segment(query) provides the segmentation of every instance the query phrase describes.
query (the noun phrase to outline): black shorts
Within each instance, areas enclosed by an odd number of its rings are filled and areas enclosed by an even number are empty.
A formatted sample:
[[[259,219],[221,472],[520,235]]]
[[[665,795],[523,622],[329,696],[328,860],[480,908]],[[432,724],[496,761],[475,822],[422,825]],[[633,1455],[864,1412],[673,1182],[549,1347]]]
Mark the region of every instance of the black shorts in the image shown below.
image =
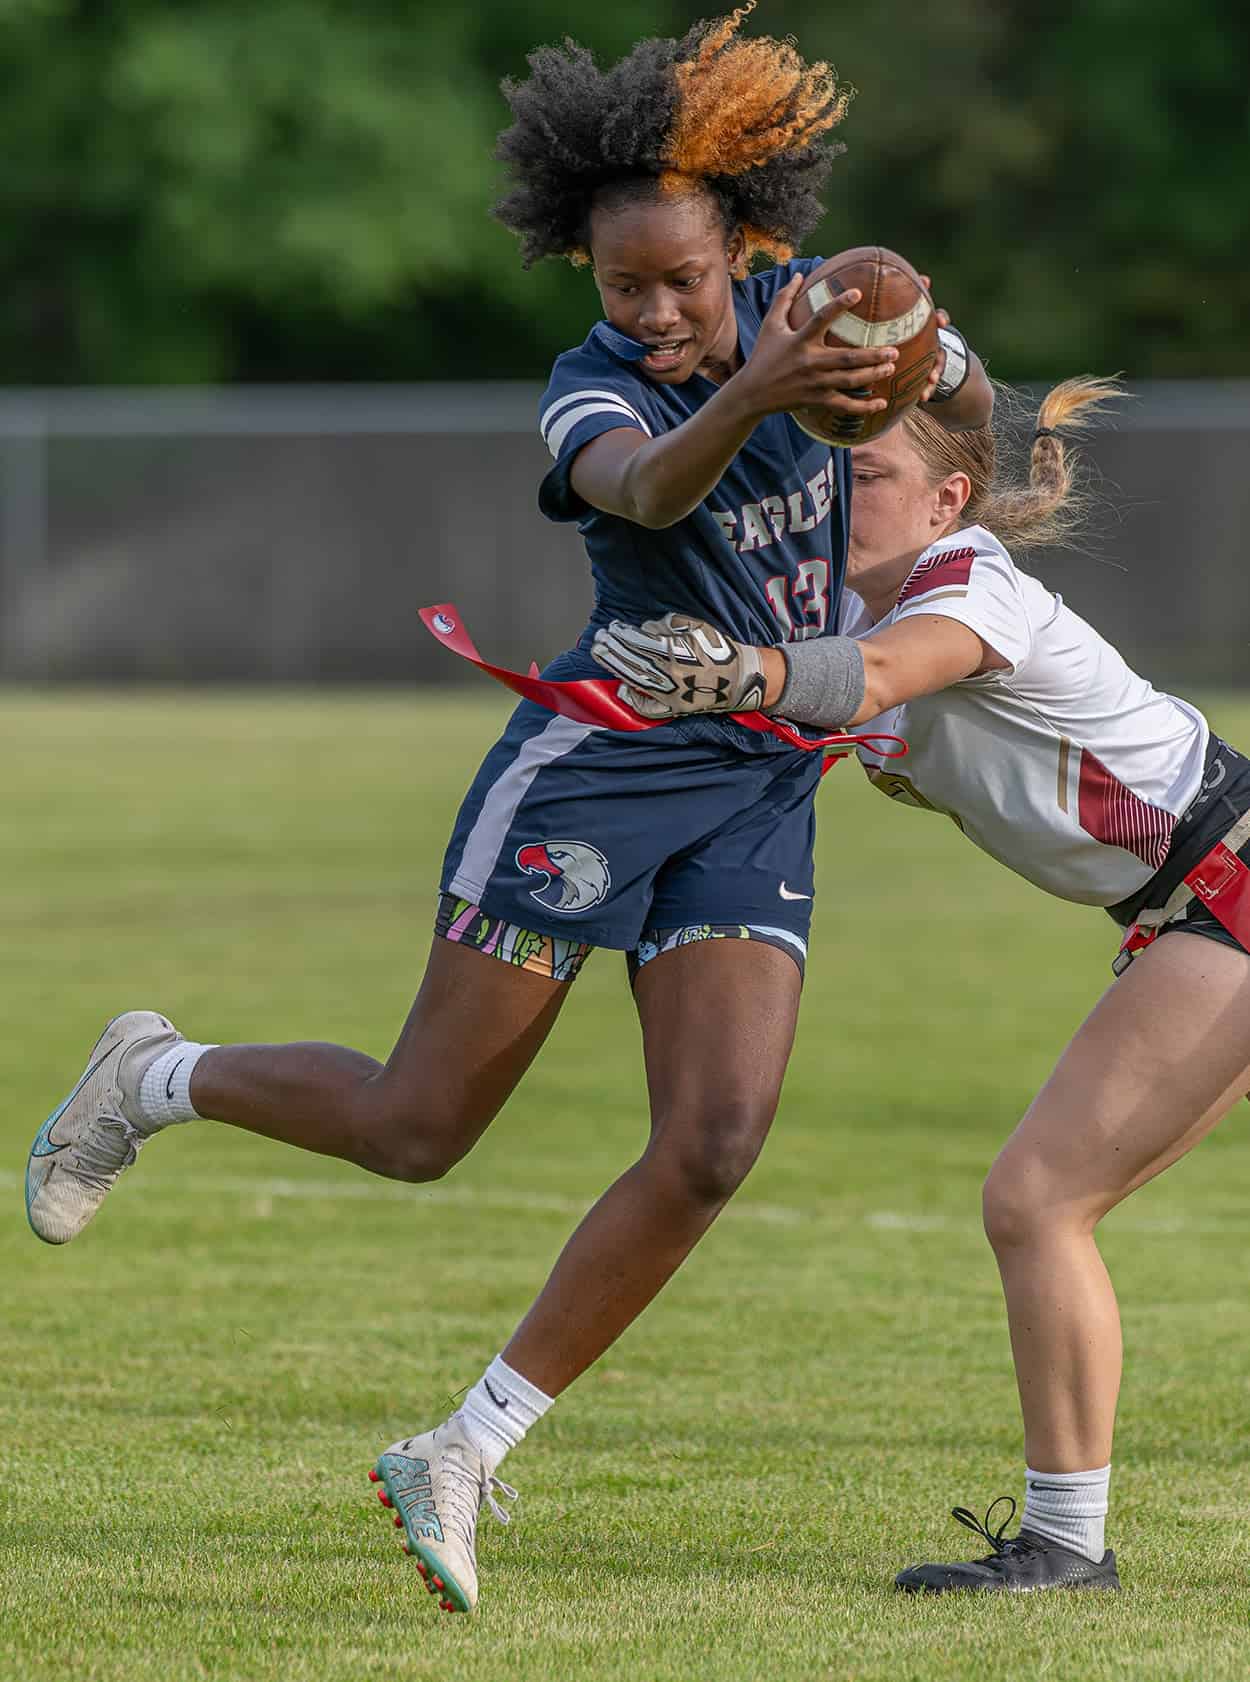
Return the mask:
[[[1132,896],[1106,909],[1111,917],[1124,929],[1136,922],[1144,911],[1161,909],[1185,876],[1220,842],[1241,816],[1250,810],[1250,760],[1213,734],[1209,741],[1202,784],[1197,796],[1177,822],[1165,862],[1151,879]],[[1245,952],[1246,948],[1195,895],[1158,933],[1189,932]],[[1250,865],[1250,840],[1239,851],[1239,856]]]

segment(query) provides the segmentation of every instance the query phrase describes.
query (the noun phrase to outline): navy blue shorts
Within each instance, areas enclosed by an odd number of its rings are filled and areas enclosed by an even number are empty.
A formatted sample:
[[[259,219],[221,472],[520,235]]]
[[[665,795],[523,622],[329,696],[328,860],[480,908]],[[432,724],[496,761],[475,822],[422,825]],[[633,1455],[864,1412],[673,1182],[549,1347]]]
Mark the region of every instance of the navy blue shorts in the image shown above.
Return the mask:
[[[822,764],[822,754],[789,748],[764,752],[737,746],[731,729],[722,733],[678,723],[635,735],[586,726],[524,701],[483,763],[461,807],[444,863],[440,886],[497,918],[556,937],[624,951],[636,951],[646,930],[735,923],[773,932],[801,963],[806,950],[814,888],[814,805]]]

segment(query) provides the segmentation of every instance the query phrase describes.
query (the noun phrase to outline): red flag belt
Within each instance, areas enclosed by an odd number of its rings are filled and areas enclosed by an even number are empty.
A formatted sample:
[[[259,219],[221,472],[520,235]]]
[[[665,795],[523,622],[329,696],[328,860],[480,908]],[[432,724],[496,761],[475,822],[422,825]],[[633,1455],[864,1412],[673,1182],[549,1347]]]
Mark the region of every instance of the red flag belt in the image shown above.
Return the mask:
[[[616,678],[557,681],[542,678],[535,663],[525,675],[491,664],[481,657],[454,604],[446,603],[420,609],[420,618],[436,640],[518,694],[579,723],[628,732],[644,731],[672,721],[644,718],[618,696]],[[838,732],[809,740],[783,721],[755,710],[727,715],[744,727],[773,736],[804,751],[845,751],[863,744],[883,758],[899,757],[907,752],[907,744],[897,736],[881,733],[866,735]]]
[[[1239,855],[1221,840],[1182,879],[1193,895],[1244,948],[1250,951],[1250,871]],[[1135,922],[1126,931],[1113,968],[1121,974],[1133,956],[1153,942],[1166,924],[1147,926]]]

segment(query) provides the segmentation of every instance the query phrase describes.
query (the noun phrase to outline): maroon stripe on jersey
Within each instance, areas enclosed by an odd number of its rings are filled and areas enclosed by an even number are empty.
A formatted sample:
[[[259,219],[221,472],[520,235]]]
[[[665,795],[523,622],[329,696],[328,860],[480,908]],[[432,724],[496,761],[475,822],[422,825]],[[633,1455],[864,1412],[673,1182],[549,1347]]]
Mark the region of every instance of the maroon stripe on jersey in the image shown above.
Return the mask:
[[[1079,777],[1078,820],[1083,829],[1101,843],[1122,848],[1157,870],[1166,858],[1176,820],[1171,814],[1142,800],[1121,783],[1088,749],[1081,752]]]
[[[977,553],[974,548],[968,547],[935,554],[920,562],[909,576],[898,598],[897,607],[901,607],[909,601],[928,593],[939,586],[966,585],[969,580],[972,565]]]

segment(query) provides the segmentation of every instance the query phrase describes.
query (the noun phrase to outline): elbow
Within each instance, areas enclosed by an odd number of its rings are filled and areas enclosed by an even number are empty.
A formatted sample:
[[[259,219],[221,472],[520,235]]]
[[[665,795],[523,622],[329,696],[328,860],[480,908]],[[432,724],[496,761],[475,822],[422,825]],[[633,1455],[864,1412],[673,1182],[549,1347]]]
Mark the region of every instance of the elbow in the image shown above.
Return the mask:
[[[667,529],[676,524],[683,516],[679,514],[673,514],[665,510],[657,510],[639,506],[633,510],[629,516],[632,522],[648,530],[657,531]]]
[[[857,725],[877,717],[897,703],[896,687],[890,683],[888,665],[869,641],[862,641],[860,647],[864,662],[864,697],[851,723]]]
[[[988,425],[993,415],[995,399],[994,387],[979,360],[974,358],[974,364],[962,389],[946,403],[933,406],[925,411],[947,431],[957,433],[975,430]]]
[[[674,525],[692,511],[698,503],[675,505],[673,498],[647,483],[647,477],[637,472],[637,454],[629,463],[622,486],[623,506],[620,511],[628,520],[648,530],[664,530]]]
[[[974,430],[988,425],[993,415],[995,400],[994,386],[978,361],[968,382],[965,392],[965,400],[957,417],[957,424],[952,430],[961,431]]]
[[[630,495],[627,517],[634,523],[648,530],[663,530],[671,527],[692,511],[690,507],[676,507],[660,498],[635,494]]]

